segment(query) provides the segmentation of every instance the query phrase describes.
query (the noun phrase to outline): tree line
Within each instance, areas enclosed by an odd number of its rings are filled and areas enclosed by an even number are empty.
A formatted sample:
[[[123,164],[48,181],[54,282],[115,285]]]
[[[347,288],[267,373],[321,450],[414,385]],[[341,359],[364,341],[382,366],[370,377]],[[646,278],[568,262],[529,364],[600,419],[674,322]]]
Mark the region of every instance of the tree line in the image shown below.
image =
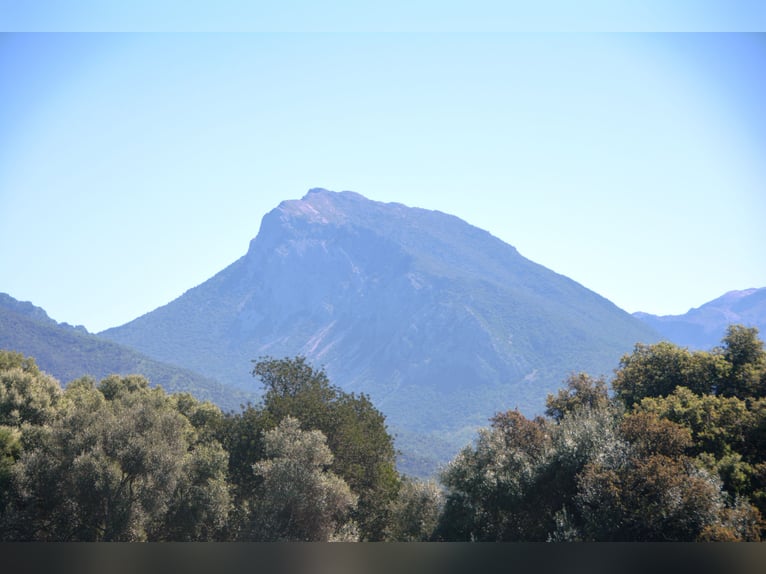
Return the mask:
[[[466,447],[450,464],[441,476],[447,495],[436,536],[445,540],[662,541],[757,541],[764,535],[763,513],[766,509],[766,354],[755,329],[731,325],[720,347],[708,352],[693,352],[667,342],[636,346],[633,353],[623,357],[611,383],[582,374],[571,376],[562,390],[548,397],[545,416],[528,419],[515,410],[497,414],[472,446]]]
[[[140,376],[110,376],[98,382],[88,377],[73,381],[64,390],[55,379],[40,371],[32,358],[0,350],[0,540],[85,541],[162,541],[241,540],[245,541],[406,540],[426,538],[435,525],[441,493],[434,483],[407,480],[396,471],[394,446],[383,416],[366,396],[347,393],[332,385],[322,370],[315,370],[302,358],[257,360],[253,372],[264,384],[263,402],[227,413],[186,393],[169,395]],[[409,517],[413,504],[419,511],[416,519]]]
[[[499,413],[440,473],[439,483],[405,477],[395,470],[396,451],[383,416],[366,395],[343,392],[301,357],[255,360],[253,373],[265,387],[261,403],[226,413],[185,393],[169,394],[140,376],[110,376],[98,382],[85,376],[64,388],[21,354],[0,350],[0,540],[89,541],[181,541],[204,540],[280,541],[435,540],[505,541],[688,540],[760,540],[766,527],[762,517],[766,509],[766,353],[755,329],[731,325],[719,348],[694,352],[666,342],[639,346],[622,358],[612,381],[574,373],[556,395],[548,395],[545,414],[531,419],[514,410]]]

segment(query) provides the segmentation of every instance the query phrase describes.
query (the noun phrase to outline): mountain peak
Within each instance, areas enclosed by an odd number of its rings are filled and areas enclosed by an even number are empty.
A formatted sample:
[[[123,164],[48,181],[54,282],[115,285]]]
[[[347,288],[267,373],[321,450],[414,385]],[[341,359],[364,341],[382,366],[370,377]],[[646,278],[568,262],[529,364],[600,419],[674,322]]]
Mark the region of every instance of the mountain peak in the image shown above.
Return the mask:
[[[328,224],[343,224],[347,219],[347,214],[343,204],[350,200],[356,202],[360,201],[374,203],[361,195],[350,191],[335,192],[322,188],[312,188],[300,200],[289,200],[281,202],[276,210],[282,220],[298,218],[311,223]]]
[[[546,394],[555,391],[570,370],[607,374],[637,341],[651,342],[655,333],[608,301],[571,280],[522,257],[512,246],[455,216],[436,211],[367,199],[358,193],[314,188],[301,199],[285,201],[265,216],[246,256],[168,305],[103,335],[163,360],[181,365],[244,388],[251,388],[250,361],[260,356],[300,356],[325,367],[333,382],[348,391],[369,394],[399,434],[401,449],[417,449],[417,444],[442,444],[438,462],[444,462],[465,442],[460,433],[484,423],[497,409],[517,407],[529,413],[542,411]]]
[[[370,201],[362,195],[356,192],[348,190],[344,190],[339,192],[331,190],[324,188],[318,187],[309,189],[302,199],[305,200],[313,196],[321,195],[330,196],[337,196],[354,197],[365,200]]]

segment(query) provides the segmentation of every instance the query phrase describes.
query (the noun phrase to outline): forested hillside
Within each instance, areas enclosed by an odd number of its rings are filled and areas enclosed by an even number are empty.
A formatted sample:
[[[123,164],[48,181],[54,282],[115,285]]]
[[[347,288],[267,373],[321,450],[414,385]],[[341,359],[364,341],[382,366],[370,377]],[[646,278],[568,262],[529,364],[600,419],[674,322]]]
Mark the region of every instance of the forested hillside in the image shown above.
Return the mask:
[[[142,374],[153,384],[160,384],[169,392],[188,392],[202,400],[210,400],[225,410],[237,410],[241,405],[257,398],[257,393],[230,387],[212,379],[186,369],[158,361],[127,347],[101,338],[87,332],[84,327],[76,327],[63,323],[59,323],[49,317],[45,310],[30,303],[19,301],[4,293],[0,293],[0,349],[13,350],[33,357],[40,368],[65,384],[84,375],[89,375],[99,379],[114,374]]]
[[[439,475],[440,483],[414,480],[396,472],[394,443],[383,416],[366,395],[344,392],[302,358],[257,360],[252,372],[263,384],[263,402],[228,414],[185,393],[170,395],[139,376],[76,379],[65,388],[19,353],[0,351],[0,536],[1,540],[114,541],[167,540],[263,540],[688,541],[760,540],[764,534],[766,505],[766,353],[755,329],[731,325],[719,348],[695,352],[669,343],[640,344],[623,357],[613,380],[573,374],[556,394],[549,395],[545,415],[530,420],[517,410],[502,411]]]

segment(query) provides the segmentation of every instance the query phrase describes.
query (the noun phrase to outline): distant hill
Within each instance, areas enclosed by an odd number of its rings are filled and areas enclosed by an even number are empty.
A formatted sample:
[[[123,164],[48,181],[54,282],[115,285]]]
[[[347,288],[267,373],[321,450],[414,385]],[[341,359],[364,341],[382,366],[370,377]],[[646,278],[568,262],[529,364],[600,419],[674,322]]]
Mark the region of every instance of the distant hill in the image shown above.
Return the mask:
[[[518,407],[528,415],[543,411],[545,395],[557,389],[572,370],[611,375],[622,354],[629,352],[637,341],[652,342],[660,338],[652,329],[585,287],[521,256],[514,247],[454,216],[435,211],[371,201],[356,193],[313,189],[301,200],[286,201],[266,215],[245,256],[176,300],[125,325],[105,331],[101,336],[137,349],[157,359],[178,364],[242,388],[252,387],[251,360],[265,355],[277,357],[303,354],[316,366],[324,365],[332,381],[346,390],[367,393],[386,416],[406,457],[404,467],[432,470],[474,437],[475,429],[497,411]]]
[[[65,323],[58,323],[49,317],[45,311],[29,302],[21,302],[4,293],[0,293],[0,348],[19,352],[34,357],[40,368],[65,383],[85,375],[100,379],[111,374],[141,374],[147,377],[152,384],[159,384],[168,392],[189,392],[203,400],[210,400],[227,410],[238,410],[240,405],[255,396],[223,385],[208,377],[204,377],[188,370],[162,363],[123,346],[88,333],[84,327],[73,327]]]
[[[754,288],[746,290],[731,291],[682,315],[672,315],[660,316],[639,312],[633,315],[653,328],[665,338],[679,345],[699,350],[705,350],[720,344],[728,326],[734,323],[758,328],[762,336],[766,333],[766,288]]]

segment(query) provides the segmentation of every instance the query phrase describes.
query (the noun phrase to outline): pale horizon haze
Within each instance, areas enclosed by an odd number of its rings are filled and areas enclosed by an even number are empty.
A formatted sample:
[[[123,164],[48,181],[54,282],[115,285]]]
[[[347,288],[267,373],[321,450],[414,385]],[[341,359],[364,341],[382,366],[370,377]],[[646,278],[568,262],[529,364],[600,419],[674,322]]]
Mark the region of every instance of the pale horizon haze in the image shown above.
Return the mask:
[[[681,314],[731,290],[766,286],[766,38],[765,34],[435,33],[300,33],[91,34],[9,33],[0,34],[0,291],[43,307],[51,317],[95,332],[123,324],[176,298],[244,255],[264,215],[284,200],[300,198],[311,188],[356,191],[369,199],[443,211],[489,231],[532,260],[573,279],[629,312]]]

